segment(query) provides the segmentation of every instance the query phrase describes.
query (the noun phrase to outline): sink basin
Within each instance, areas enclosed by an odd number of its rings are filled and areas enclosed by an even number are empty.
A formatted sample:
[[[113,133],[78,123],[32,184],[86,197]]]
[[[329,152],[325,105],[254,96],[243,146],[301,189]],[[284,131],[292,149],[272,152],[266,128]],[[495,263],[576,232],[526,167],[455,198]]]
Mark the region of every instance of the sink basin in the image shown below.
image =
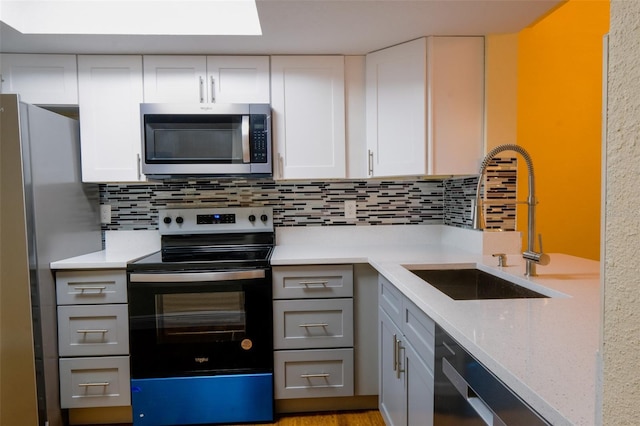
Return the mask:
[[[547,298],[547,296],[474,268],[468,269],[436,269],[432,270],[418,269],[410,269],[408,270],[454,300],[508,299],[523,298]]]

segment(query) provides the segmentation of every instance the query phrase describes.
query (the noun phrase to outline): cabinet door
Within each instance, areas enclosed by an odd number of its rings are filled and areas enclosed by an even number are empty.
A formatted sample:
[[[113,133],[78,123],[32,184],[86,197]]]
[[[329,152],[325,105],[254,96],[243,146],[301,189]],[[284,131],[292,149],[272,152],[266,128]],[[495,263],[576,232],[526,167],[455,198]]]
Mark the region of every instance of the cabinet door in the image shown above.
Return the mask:
[[[477,174],[483,154],[484,128],[484,37],[429,37],[428,42],[428,88],[430,104],[428,111],[428,141],[429,149],[427,173],[433,175],[454,175]]]
[[[138,181],[143,179],[139,166],[141,147],[141,130],[139,105],[143,100],[142,57],[134,55],[129,56],[109,55],[79,55],[78,60],[79,104],[81,139],[82,177],[84,182],[117,182]]]
[[[344,58],[340,56],[274,56],[271,61],[273,138],[277,153],[276,174],[279,179],[340,178],[346,177],[345,151]]]
[[[366,93],[368,176],[476,174],[482,157],[484,110],[484,37],[430,37],[416,40],[369,54],[366,59]]]
[[[144,73],[144,103],[199,103],[207,102],[208,97],[206,75],[207,77],[206,56],[181,56],[145,55],[143,59]]]
[[[431,371],[414,349],[411,344],[403,344],[401,352],[404,356],[404,367],[406,378],[406,421],[407,426],[433,426],[434,386],[434,379]]]
[[[387,426],[404,426],[406,423],[406,396],[404,375],[403,371],[404,367],[400,359],[401,352],[399,348],[402,343],[402,338],[400,330],[398,328],[382,309],[379,310],[379,408]]]
[[[207,61],[207,68],[208,102],[217,103],[270,103],[269,56],[208,56]]]
[[[1,54],[0,59],[0,77],[2,93],[18,93],[22,101],[33,104],[48,105],[78,105],[77,64],[75,55],[21,54]]]
[[[366,58],[366,103],[367,143],[369,166],[369,176],[392,176],[418,174],[424,174],[426,169],[426,39],[423,38],[369,54]]]

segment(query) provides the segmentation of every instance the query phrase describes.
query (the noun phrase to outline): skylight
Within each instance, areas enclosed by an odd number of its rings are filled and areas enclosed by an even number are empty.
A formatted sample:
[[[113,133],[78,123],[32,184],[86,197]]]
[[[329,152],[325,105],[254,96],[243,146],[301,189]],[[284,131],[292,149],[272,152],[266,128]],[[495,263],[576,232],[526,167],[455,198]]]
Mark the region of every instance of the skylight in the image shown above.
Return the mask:
[[[80,34],[121,35],[262,35],[255,0],[63,0],[0,0],[0,20],[23,34]]]

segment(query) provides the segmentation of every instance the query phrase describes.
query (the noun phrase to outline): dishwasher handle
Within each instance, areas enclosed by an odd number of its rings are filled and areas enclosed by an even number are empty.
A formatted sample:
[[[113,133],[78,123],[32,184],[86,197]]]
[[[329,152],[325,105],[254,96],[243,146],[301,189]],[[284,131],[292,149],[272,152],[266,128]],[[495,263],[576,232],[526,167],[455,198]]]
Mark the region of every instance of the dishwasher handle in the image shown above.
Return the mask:
[[[442,370],[444,374],[450,381],[463,398],[465,399],[474,410],[480,416],[487,426],[507,426],[493,411],[473,390],[469,384],[464,378],[450,363],[444,356],[442,359]]]

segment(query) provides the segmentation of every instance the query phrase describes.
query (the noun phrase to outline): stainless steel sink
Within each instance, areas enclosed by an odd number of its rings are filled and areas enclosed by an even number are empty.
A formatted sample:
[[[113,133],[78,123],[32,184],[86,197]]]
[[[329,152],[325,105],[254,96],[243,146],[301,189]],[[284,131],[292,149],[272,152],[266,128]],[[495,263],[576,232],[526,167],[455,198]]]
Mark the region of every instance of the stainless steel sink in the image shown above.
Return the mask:
[[[523,298],[547,298],[547,296],[498,277],[475,268],[470,268],[466,269],[407,269],[411,272],[454,300],[508,299]]]

